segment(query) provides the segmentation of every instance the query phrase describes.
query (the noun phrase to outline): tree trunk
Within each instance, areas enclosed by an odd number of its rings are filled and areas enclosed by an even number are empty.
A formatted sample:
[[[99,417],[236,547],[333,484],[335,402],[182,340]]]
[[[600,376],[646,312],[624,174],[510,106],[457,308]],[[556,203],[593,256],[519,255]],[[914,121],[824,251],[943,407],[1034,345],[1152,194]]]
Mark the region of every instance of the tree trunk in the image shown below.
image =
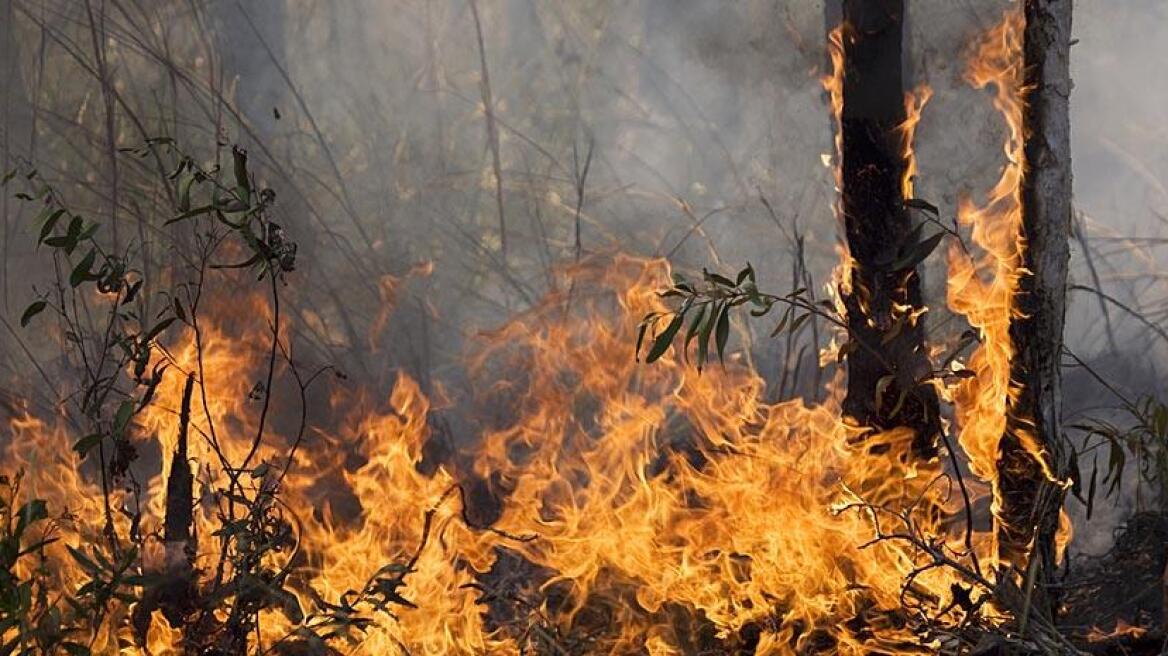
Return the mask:
[[[1029,273],[1021,279],[1016,303],[1018,318],[1011,322],[1010,335],[1016,350],[1011,373],[1019,389],[1000,448],[999,469],[1002,507],[1000,511],[999,548],[1003,563],[1035,571],[1026,572],[1037,584],[1032,593],[1032,609],[1049,617],[1054,604],[1044,593],[1043,581],[1049,581],[1057,569],[1055,540],[1064,493],[1069,464],[1061,429],[1060,357],[1062,348],[1072,209],[1069,108],[1069,97],[1072,85],[1069,70],[1072,0],[1025,0],[1024,88],[1028,89],[1024,113],[1024,175],[1021,189],[1023,237],[1026,243],[1022,264]]]
[[[905,0],[846,0],[843,4],[843,103],[841,119],[841,210],[851,261],[850,288],[843,295],[850,335],[858,345],[847,353],[848,383],[843,412],[860,425],[883,429],[905,426],[915,429],[914,451],[923,456],[933,455],[940,428],[937,398],[933,387],[919,383],[931,371],[925,350],[923,324],[910,314],[922,305],[920,278],[914,266],[897,262],[913,231],[912,219],[904,203],[903,179],[908,166],[901,127],[906,121],[902,60]]]

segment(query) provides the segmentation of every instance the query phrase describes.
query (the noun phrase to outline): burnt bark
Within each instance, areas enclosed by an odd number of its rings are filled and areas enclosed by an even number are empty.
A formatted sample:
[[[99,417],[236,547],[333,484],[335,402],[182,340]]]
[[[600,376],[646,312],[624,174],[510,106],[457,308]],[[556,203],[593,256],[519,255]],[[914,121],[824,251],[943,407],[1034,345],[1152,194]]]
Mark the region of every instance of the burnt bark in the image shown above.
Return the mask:
[[[849,292],[843,295],[850,335],[861,347],[851,349],[847,354],[848,382],[843,413],[860,425],[883,429],[905,426],[915,429],[914,451],[923,456],[935,454],[940,425],[937,396],[932,386],[920,383],[931,371],[924,345],[924,325],[902,308],[921,308],[921,279],[914,266],[900,263],[898,255],[912,238],[913,219],[906,207],[902,182],[908,165],[900,129],[906,120],[902,47],[906,0],[847,0],[842,4],[844,65],[841,129],[841,211],[848,248],[853,261]]]
[[[167,479],[166,512],[164,522],[164,541],[168,544],[179,544],[184,547],[191,542],[193,535],[193,478],[188,461],[188,437],[190,417],[191,399],[195,382],[193,375],[188,375],[185,385],[181,402],[178,437],[172,460],[171,470]]]
[[[193,509],[193,477],[188,460],[188,440],[192,397],[195,381],[194,374],[189,374],[186,380],[181,402],[177,440],[167,481],[163,535],[166,562],[157,583],[146,590],[142,602],[135,611],[133,624],[144,639],[149,627],[149,613],[155,608],[159,609],[172,627],[185,627],[186,619],[196,606],[195,571],[193,565],[196,551]]]
[[[1011,372],[1019,391],[1001,444],[999,466],[1001,500],[999,546],[1003,562],[1022,569],[1036,568],[1033,611],[1050,616],[1054,604],[1043,592],[1042,582],[1050,580],[1057,568],[1055,544],[1069,463],[1062,433],[1060,357],[1062,349],[1072,216],[1072,180],[1070,150],[1069,98],[1072,85],[1069,68],[1072,0],[1025,0],[1024,88],[1029,89],[1024,115],[1024,176],[1021,190],[1024,249],[1023,266],[1029,273],[1022,278],[1016,302],[1018,317],[1011,322],[1010,335],[1016,350]]]

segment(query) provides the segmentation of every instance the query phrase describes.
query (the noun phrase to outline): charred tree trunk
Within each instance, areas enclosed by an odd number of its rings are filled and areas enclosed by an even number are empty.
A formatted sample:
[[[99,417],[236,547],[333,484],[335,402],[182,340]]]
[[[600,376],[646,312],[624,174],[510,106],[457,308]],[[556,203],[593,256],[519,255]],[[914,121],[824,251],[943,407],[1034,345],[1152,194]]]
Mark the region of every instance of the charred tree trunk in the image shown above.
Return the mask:
[[[935,452],[940,426],[937,397],[932,387],[919,382],[931,371],[924,345],[923,325],[904,308],[919,308],[922,304],[920,278],[913,265],[904,265],[898,256],[912,235],[914,225],[904,201],[903,179],[908,166],[901,129],[906,120],[902,62],[905,0],[845,0],[843,7],[843,105],[841,118],[841,211],[852,262],[849,292],[843,294],[849,332],[859,346],[847,354],[848,386],[842,410],[860,425],[883,429],[905,426],[915,429],[914,451],[925,457]]]
[[[1070,150],[1069,97],[1072,85],[1069,64],[1073,0],[1025,0],[1024,65],[1024,88],[1029,89],[1024,109],[1024,176],[1021,189],[1023,237],[1026,243],[1022,264],[1029,273],[1022,278],[1016,303],[1019,317],[1011,323],[1010,333],[1015,349],[1012,376],[1019,389],[1001,446],[999,466],[1001,500],[999,546],[1003,562],[1031,569],[1025,574],[1036,583],[1032,595],[1034,613],[1052,614],[1052,602],[1043,592],[1042,582],[1050,580],[1056,569],[1055,538],[1058,528],[1069,458],[1062,438],[1060,360],[1062,349],[1072,210],[1072,180]]]
[[[193,375],[188,375],[184,388],[180,409],[179,428],[176,445],[173,455],[171,469],[167,482],[166,503],[166,510],[164,522],[164,541],[169,545],[180,545],[184,548],[189,545],[193,537],[193,479],[188,460],[188,441],[191,401],[195,381]]]
[[[166,485],[165,510],[163,525],[164,562],[155,582],[145,588],[140,602],[134,606],[131,616],[131,624],[140,643],[145,645],[152,621],[151,616],[155,610],[160,611],[172,628],[188,631],[194,630],[186,621],[198,607],[195,569],[196,539],[194,527],[193,478],[188,460],[188,444],[191,404],[195,380],[192,373],[187,377],[181,401],[178,436]],[[199,644],[200,640],[186,634],[188,644]]]

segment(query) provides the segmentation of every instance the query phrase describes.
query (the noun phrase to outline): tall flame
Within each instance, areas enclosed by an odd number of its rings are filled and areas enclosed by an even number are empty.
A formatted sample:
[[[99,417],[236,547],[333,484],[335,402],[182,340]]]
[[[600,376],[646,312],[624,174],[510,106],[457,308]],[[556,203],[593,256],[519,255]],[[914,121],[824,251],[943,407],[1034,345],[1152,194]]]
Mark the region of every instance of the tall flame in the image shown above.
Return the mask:
[[[469,468],[497,485],[503,508],[491,531],[473,528],[462,519],[460,477],[444,466],[425,474],[419,467],[433,409],[413,379],[400,375],[381,410],[358,391],[338,390],[324,419],[305,434],[281,490],[288,508],[319,510],[297,518],[302,568],[297,589],[305,608],[314,594],[328,600],[360,587],[380,565],[405,560],[423,544],[401,594],[419,606],[382,614],[352,653],[518,653],[522,636],[489,617],[474,587],[504,551],[521,555],[547,574],[532,589],[554,591],[532,612],[558,630],[584,626],[611,632],[596,638],[598,651],[619,652],[649,644],[656,653],[683,653],[687,638],[675,610],[689,609],[726,641],[754,634],[766,653],[797,653],[830,644],[833,653],[928,653],[894,612],[900,607],[903,577],[919,565],[920,554],[909,545],[872,540],[875,515],[843,508],[861,502],[895,509],[924,498],[912,516],[928,531],[943,534],[943,492],[936,463],[906,462],[911,433],[899,430],[858,440],[856,431],[839,420],[838,398],[812,408],[798,400],[768,405],[761,377],[740,364],[701,374],[670,356],[651,367],[639,366],[630,358],[628,336],[645,311],[664,309],[656,291],[670,278],[666,264],[620,256],[576,268],[573,312],[564,313],[565,296],[557,295],[481,340],[470,360],[485,405],[505,394],[511,409],[484,431]],[[259,427],[253,382],[263,376],[270,319],[253,299],[221,304],[201,326],[203,353],[201,371],[193,338],[170,349],[177,367],[201,372],[207,382],[207,413],[198,398],[192,411],[190,464],[198,482],[199,569],[214,569],[216,514],[225,507],[207,494],[224,475],[210,445],[213,418],[219,447],[235,463],[245,456]],[[31,491],[78,517],[70,545],[101,538],[101,490],[79,474],[66,431],[24,415],[11,423],[21,446],[5,453],[4,463],[28,470]],[[144,440],[157,440],[164,455],[173,449],[183,376],[171,375],[133,432]],[[296,436],[278,422],[268,428],[257,459],[281,467]],[[919,576],[910,593],[936,608],[949,596],[950,574],[937,569]],[[165,479],[158,475],[149,484],[143,531],[156,532],[164,512]],[[178,636],[156,612],[149,634],[152,653],[175,653]],[[282,613],[265,610],[260,639],[269,645],[294,627]],[[60,577],[68,590],[83,578],[62,552]],[[507,384],[491,373],[502,366],[510,373]],[[107,639],[133,640],[124,627]]]
[[[976,375],[959,383],[953,393],[956,417],[961,429],[959,441],[969,460],[972,473],[991,484],[994,494],[992,510],[997,522],[1001,508],[997,468],[1002,438],[1021,390],[1011,376],[1011,364],[1016,351],[1009,332],[1011,321],[1019,316],[1015,301],[1021,277],[1027,273],[1023,266],[1026,243],[1023,231],[1021,189],[1024,165],[1022,46],[1024,16],[1019,8],[1007,11],[1002,21],[977,42],[967,70],[966,79],[977,89],[994,88],[994,106],[1004,119],[1008,131],[1004,146],[1005,161],[999,179],[979,206],[967,197],[961,200],[957,215],[959,224],[971,228],[971,240],[980,252],[972,257],[957,244],[950,244],[948,255],[947,305],[955,312],[961,314],[980,335],[981,344],[965,365]],[[1022,446],[1040,465],[1048,480],[1057,481],[1044,449],[1032,432],[1015,428]],[[1069,539],[1070,524],[1064,516],[1061,523],[1060,552]]]

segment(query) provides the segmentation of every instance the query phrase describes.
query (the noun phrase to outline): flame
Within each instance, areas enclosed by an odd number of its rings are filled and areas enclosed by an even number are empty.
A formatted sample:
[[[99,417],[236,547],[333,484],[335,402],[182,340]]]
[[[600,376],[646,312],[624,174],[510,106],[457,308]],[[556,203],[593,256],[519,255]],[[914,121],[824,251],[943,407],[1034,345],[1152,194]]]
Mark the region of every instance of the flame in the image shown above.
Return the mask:
[[[892,445],[891,453],[907,454],[912,431],[897,431],[859,441],[857,430],[842,423],[837,401],[810,408],[799,401],[770,405],[762,401],[763,380],[745,368],[699,374],[679,361],[665,358],[647,370],[628,359],[626,332],[601,323],[564,322],[554,305],[531,314],[494,334],[477,366],[485,369],[492,358],[508,369],[525,361],[522,390],[510,389],[528,409],[520,420],[487,435],[474,464],[480,476],[501,476],[510,491],[498,525],[509,532],[538,534],[541,539],[518,547],[528,558],[559,573],[553,581],[567,584],[572,615],[582,613],[592,598],[624,581],[634,581],[637,612],[626,608],[618,619],[631,644],[650,616],[678,602],[701,610],[726,637],[750,625],[765,625],[776,644],[802,648],[816,638],[799,627],[820,627],[838,641],[838,653],[864,653],[873,646],[839,631],[832,625],[862,612],[866,605],[890,609],[914,557],[898,545],[883,543],[860,549],[872,536],[871,518],[860,512],[832,512],[832,507],[860,500],[878,504],[935,494],[929,490],[938,472],[933,463],[908,463],[878,447]],[[619,258],[611,270],[626,270],[632,284],[613,285],[601,278],[576,283],[630,290],[616,297],[627,321],[661,305],[653,291],[668,279],[662,264]],[[908,636],[891,629],[875,641],[908,641]],[[689,439],[677,444],[676,426],[688,426]],[[597,410],[581,416],[581,398]]]
[[[489,622],[474,585],[507,549],[549,573],[532,589],[558,593],[535,603],[550,632],[597,626],[597,614],[607,614],[597,651],[620,652],[646,645],[655,653],[685,653],[683,630],[671,617],[674,608],[689,608],[725,640],[756,630],[767,653],[796,653],[829,643],[837,654],[930,652],[897,616],[904,576],[919,563],[920,553],[891,541],[870,544],[877,516],[847,507],[860,502],[896,508],[923,497],[913,517],[931,532],[942,534],[944,496],[936,463],[907,462],[909,431],[863,437],[839,420],[839,380],[827,404],[765,403],[763,379],[741,363],[701,374],[671,356],[648,368],[630,358],[628,336],[645,312],[663,307],[655,291],[670,278],[665,263],[620,256],[570,270],[577,286],[570,313],[560,293],[478,341],[469,360],[483,406],[509,398],[507,418],[484,430],[469,466],[481,479],[497,482],[503,507],[492,531],[473,528],[462,517],[461,477],[444,466],[422,473],[422,447],[430,437],[432,406],[415,381],[401,374],[383,403],[373,403],[364,392],[342,389],[332,395],[328,416],[305,433],[280,491],[288,507],[314,513],[297,515],[301,575],[293,585],[303,607],[362,587],[379,566],[418,556],[401,594],[419,606],[382,613],[350,653],[519,653],[519,632]],[[259,404],[253,382],[263,379],[273,318],[260,297],[224,300],[201,324],[202,363],[192,334],[170,348],[174,368],[132,430],[145,451],[153,440],[163,457],[158,473],[146,485],[143,532],[157,534],[165,511],[165,474],[171,467],[185,370],[206,383],[206,407],[197,391],[191,418],[189,464],[197,482],[197,568],[209,577],[218,550],[213,533],[227,505],[210,491],[225,478],[211,438],[234,464],[245,458],[258,431]],[[29,492],[73,513],[72,546],[101,538],[102,495],[69,451],[69,431],[24,414],[10,422],[16,437],[3,462],[29,471]],[[278,421],[268,426],[254,462],[282,468],[296,433]],[[945,603],[951,575],[939,570],[920,575],[911,594],[935,608]],[[179,636],[156,611],[147,634],[151,654],[179,653]],[[295,627],[280,611],[263,611],[261,641],[268,646]],[[84,578],[63,552],[56,561],[64,590],[75,589]],[[105,641],[134,640],[123,621]],[[162,566],[156,556],[143,559],[145,569]],[[868,627],[859,633],[845,628],[848,621]],[[115,503],[132,502],[120,491]]]
[[[1022,46],[1024,15],[1018,8],[1006,12],[1001,22],[977,41],[965,76],[974,88],[994,87],[993,105],[1004,119],[1008,134],[1003,146],[1005,161],[999,179],[979,206],[967,197],[961,200],[957,214],[958,224],[971,228],[971,240],[980,253],[970,257],[957,243],[950,243],[948,254],[947,302],[950,309],[963,316],[980,335],[981,343],[964,366],[976,375],[958,383],[951,393],[960,430],[959,441],[968,457],[971,471],[981,480],[990,482],[994,494],[992,510],[997,523],[1001,509],[997,465],[1001,441],[1021,390],[1011,376],[1011,365],[1015,352],[1009,333],[1011,321],[1020,316],[1015,302],[1021,277],[1028,273],[1023,266],[1026,241],[1023,232],[1021,190],[1024,167],[1023,111],[1025,99],[1022,74]],[[1017,430],[1022,446],[1039,464],[1049,480],[1061,483],[1050,468],[1049,458],[1032,431]],[[1060,521],[1057,551],[1061,554],[1070,538],[1070,522],[1065,516]],[[996,543],[990,552],[998,556]]]
[[[1091,628],[1086,637],[1089,642],[1093,643],[1104,642],[1119,638],[1140,638],[1148,634],[1148,628],[1133,625],[1121,618],[1117,620],[1115,627],[1111,631],[1107,631],[1097,626]]]
[[[844,41],[846,24],[841,23],[827,34],[827,50],[831,64],[831,73],[821,77],[821,84],[828,96],[828,104],[834,127],[834,157],[824,156],[824,162],[831,165],[836,195],[832,203],[832,212],[843,230],[842,187],[843,131],[842,118],[843,114],[844,64]],[[846,312],[843,299],[852,294],[853,272],[856,265],[845,240],[838,240],[836,246],[838,261],[831,274],[826,292],[833,302],[837,313],[842,316]]]
[[[324,413],[302,428],[262,417],[269,402],[276,417],[294,417],[302,410],[285,393],[291,377],[281,358],[270,390],[265,381],[274,326],[291,354],[294,322],[275,315],[262,295],[212,299],[197,334],[189,329],[168,349],[171,371],[131,430],[143,450],[158,450],[159,465],[144,487],[143,534],[158,535],[165,512],[166,481],[173,467],[190,467],[196,482],[196,568],[204,580],[215,571],[218,527],[238,514],[215,490],[225,485],[224,460],[289,471],[282,480],[265,473],[244,481],[251,486],[276,485],[295,518],[297,548],[272,557],[275,569],[297,564],[290,586],[304,609],[361,588],[386,563],[412,563],[400,595],[413,604],[382,611],[346,654],[521,653],[538,641],[584,630],[592,653],[689,654],[696,623],[726,642],[757,640],[756,654],[936,654],[937,644],[923,644],[903,610],[906,603],[962,620],[952,595],[961,580],[948,568],[924,567],[929,558],[911,543],[872,538],[897,531],[896,515],[959,554],[965,549],[953,528],[954,503],[940,462],[913,457],[911,430],[867,433],[841,420],[842,374],[837,374],[825,403],[767,402],[762,377],[739,359],[701,374],[670,353],[649,368],[633,361],[629,338],[646,312],[666,310],[656,291],[671,280],[667,262],[618,255],[597,256],[558,274],[571,279],[526,312],[476,339],[467,358],[477,432],[450,463],[422,467],[436,402],[403,373],[378,402],[365,390],[335,389]],[[1009,377],[1013,349],[1008,333],[1020,269],[1021,94],[1018,88],[1020,15],[1012,14],[979,45],[969,78],[977,87],[996,86],[995,104],[1010,128],[1003,174],[983,207],[964,200],[958,214],[981,253],[970,259],[956,245],[949,250],[948,304],[982,334],[982,343],[965,366],[976,374],[952,390],[963,447],[978,478],[995,482],[998,445],[1016,390]],[[60,590],[75,591],[85,577],[64,548],[100,542],[107,515],[101,486],[69,448],[75,437],[62,417],[37,418],[25,409],[8,423],[14,437],[0,459],[8,469],[24,468],[29,492],[74,519],[61,524],[67,539],[49,546]],[[506,598],[519,616],[499,618],[489,612],[490,577],[506,558],[525,559],[534,571]],[[187,462],[173,462],[185,373],[198,377]],[[910,197],[916,168],[911,144],[929,89],[906,96],[904,195]],[[479,481],[500,506],[489,530],[466,521],[464,504],[470,481]],[[838,125],[842,101],[842,27],[830,34],[833,73],[823,81]],[[149,654],[181,653],[181,636],[155,611],[146,638]],[[133,642],[128,609],[116,606],[106,633],[95,638],[95,653]],[[270,647],[297,627],[285,612],[264,610],[254,647]],[[400,281],[386,277],[372,333],[385,330]],[[843,251],[834,289],[850,283],[852,259]],[[163,567],[162,545],[142,558],[141,570]],[[112,490],[112,505],[137,509],[132,492]],[[124,512],[111,519],[122,536],[130,530]],[[978,556],[996,552],[980,537]]]
[[[898,129],[902,142],[902,157],[906,164],[902,179],[902,196],[906,199],[914,198],[914,181],[918,171],[918,166],[914,146],[915,133],[923,115],[924,108],[932,97],[934,90],[927,84],[921,84],[914,90],[905,94],[906,120]]]
[[[978,42],[966,78],[976,88],[995,87],[994,105],[1004,118],[1009,131],[1004,148],[1006,162],[995,186],[989,191],[985,204],[977,207],[969,198],[962,198],[957,212],[958,224],[972,228],[971,241],[982,250],[977,258],[970,257],[956,244],[949,245],[948,256],[947,302],[950,309],[963,316],[979,334],[982,341],[965,366],[976,375],[958,384],[952,395],[960,431],[959,441],[969,460],[971,471],[982,480],[995,483],[993,509],[996,518],[1001,504],[996,492],[998,447],[1006,429],[1007,411],[1019,392],[1009,376],[1014,347],[1009,335],[1010,322],[1015,315],[1014,297],[1018,287],[1024,245],[1021,238],[1022,110],[1020,61],[1022,13],[1014,11]]]

